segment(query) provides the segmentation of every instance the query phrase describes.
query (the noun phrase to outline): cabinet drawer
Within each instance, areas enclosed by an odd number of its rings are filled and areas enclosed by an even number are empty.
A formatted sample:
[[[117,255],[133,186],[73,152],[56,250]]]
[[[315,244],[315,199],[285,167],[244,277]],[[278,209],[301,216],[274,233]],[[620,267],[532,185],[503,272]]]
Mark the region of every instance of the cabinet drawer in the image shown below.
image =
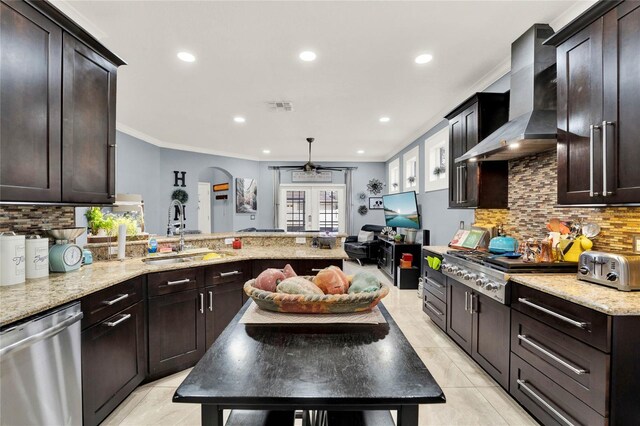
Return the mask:
[[[511,307],[581,341],[608,353],[610,352],[611,330],[611,318],[607,315],[579,305],[525,286],[516,284],[512,286],[511,301]]]
[[[513,353],[511,353],[511,370],[510,393],[515,398],[544,425],[560,425],[564,426],[573,425],[608,425],[607,419],[601,416],[569,392],[564,389]]]
[[[446,313],[447,311],[445,303],[428,292],[425,292],[423,296],[423,310],[433,321],[437,325],[444,331],[446,331]]]
[[[608,400],[607,383],[609,383],[609,355],[564,334],[544,324],[514,310],[512,317],[511,351],[598,412],[603,416],[607,416]]]
[[[431,278],[428,275],[424,282],[424,289],[440,300],[444,303],[446,303],[446,288],[445,281],[440,282]]]
[[[182,291],[195,289],[204,285],[204,271],[200,268],[190,268],[186,269],[176,270],[149,274],[147,279],[148,283],[148,294],[150,297],[179,292]]]
[[[136,277],[136,278],[117,284],[87,296],[81,299],[81,306],[84,316],[82,320],[82,330],[115,314],[125,308],[134,304],[142,299],[143,283],[143,277]]]
[[[221,264],[209,267],[206,268],[205,275],[206,286],[212,286],[235,282],[241,282],[243,283],[250,278],[245,266],[245,262],[232,262],[234,263]]]
[[[446,279],[444,274],[442,273],[440,269],[436,270],[428,266],[427,256],[439,258],[442,263],[442,256],[436,254],[428,251],[424,249],[422,253],[423,257],[423,270],[424,276],[436,281],[439,283],[445,283]]]

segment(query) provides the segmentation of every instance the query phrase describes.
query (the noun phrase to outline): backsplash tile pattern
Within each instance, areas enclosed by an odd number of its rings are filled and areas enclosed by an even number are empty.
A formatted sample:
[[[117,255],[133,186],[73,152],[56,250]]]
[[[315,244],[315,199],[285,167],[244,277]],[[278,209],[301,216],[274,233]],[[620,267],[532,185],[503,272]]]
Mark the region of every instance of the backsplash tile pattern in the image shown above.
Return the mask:
[[[42,231],[48,229],[75,227],[75,210],[73,206],[52,206],[30,205],[0,205],[0,232],[8,232],[12,231],[18,234],[36,234],[43,235]]]
[[[476,209],[475,214],[475,222],[481,224],[492,224],[503,223],[506,232],[520,240],[526,238],[541,239],[547,235],[546,224],[550,218],[575,221],[581,219],[586,222],[594,222],[600,225],[602,230],[599,236],[594,239],[594,250],[629,252],[632,248],[632,236],[640,233],[640,207],[607,207],[601,208],[567,207],[555,207],[557,200],[557,159],[555,150],[509,161],[509,209]]]

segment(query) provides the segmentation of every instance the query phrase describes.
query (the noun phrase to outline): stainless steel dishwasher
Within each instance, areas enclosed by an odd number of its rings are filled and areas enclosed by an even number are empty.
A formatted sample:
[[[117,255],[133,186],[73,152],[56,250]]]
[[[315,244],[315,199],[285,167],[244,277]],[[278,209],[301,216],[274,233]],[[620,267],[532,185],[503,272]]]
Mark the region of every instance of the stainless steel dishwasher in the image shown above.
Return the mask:
[[[0,425],[6,426],[41,425],[82,425],[81,361],[81,333],[80,320],[83,316],[79,303],[73,303],[0,331]]]

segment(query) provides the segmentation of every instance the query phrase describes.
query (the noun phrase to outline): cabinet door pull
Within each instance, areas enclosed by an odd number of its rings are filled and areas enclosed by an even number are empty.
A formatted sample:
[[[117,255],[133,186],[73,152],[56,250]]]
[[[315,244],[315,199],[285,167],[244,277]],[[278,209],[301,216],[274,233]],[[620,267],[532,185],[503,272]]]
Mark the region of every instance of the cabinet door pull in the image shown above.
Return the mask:
[[[456,186],[456,190],[457,194],[456,195],[456,202],[459,203],[461,202],[461,166],[457,166]]]
[[[185,279],[173,281],[168,281],[167,284],[168,285],[170,286],[175,285],[183,284],[191,282],[189,281],[191,280],[187,278]]]
[[[222,272],[220,273],[220,277],[225,277],[234,275],[238,275],[242,273],[241,272],[236,270],[234,271],[226,272]]]
[[[526,343],[541,353],[552,359],[574,373],[578,375],[583,375],[588,373],[588,370],[583,369],[575,366],[566,361],[558,355],[538,344],[534,341],[529,338],[525,335],[518,334],[518,339]]]
[[[607,147],[608,143],[607,138],[608,131],[607,130],[607,126],[612,126],[615,124],[606,120],[602,122],[602,151],[603,173],[603,190],[602,194],[604,197],[612,195],[613,193],[612,191],[608,191],[607,178]]]
[[[121,294],[123,295],[118,295],[115,299],[103,301],[102,303],[105,305],[110,306],[115,304],[120,301],[127,299],[129,296],[129,294]]]
[[[319,272],[325,269],[323,268],[312,268],[311,271],[314,272]]]
[[[541,404],[558,419],[568,426],[574,426],[574,424],[572,423],[552,406],[541,397],[535,393],[532,389],[527,386],[527,382],[525,380],[517,379],[517,383],[519,387],[520,387],[525,391],[538,402]]]
[[[426,302],[425,304],[427,308],[428,308],[432,311],[436,313],[437,315],[442,316],[445,314],[441,312],[436,308],[429,302]]]
[[[468,292],[465,291],[465,311],[468,311]]]
[[[202,314],[204,314],[204,295],[203,293],[199,293],[200,299],[200,309],[199,309]]]
[[[441,289],[445,287],[441,284],[432,279],[428,278],[427,279],[428,284]]]
[[[467,201],[466,196],[467,189],[466,178],[466,165],[464,164],[462,165],[461,166],[461,170],[460,175],[461,173],[460,185],[461,189],[460,190],[461,195],[460,196],[461,203],[463,203]]]
[[[114,321],[105,322],[104,324],[109,327],[114,327],[129,319],[131,316],[131,314],[123,314],[118,320]]]
[[[211,291],[208,292],[209,300],[209,309],[212,313],[213,309],[213,292]]]
[[[477,302],[477,296],[472,293],[470,293],[470,314],[472,314],[475,312],[477,312],[477,305],[476,300]],[[474,304],[475,306],[475,311],[474,308]]]
[[[551,310],[543,307],[532,302],[525,298],[518,298],[518,301],[522,303],[540,311],[548,314],[581,329],[586,329],[589,323],[576,321],[558,313]]]
[[[590,164],[589,169],[590,173],[590,177],[589,196],[592,197],[600,195],[596,192],[594,192],[594,149],[595,130],[600,129],[600,126],[594,125],[590,125],[589,142]]]

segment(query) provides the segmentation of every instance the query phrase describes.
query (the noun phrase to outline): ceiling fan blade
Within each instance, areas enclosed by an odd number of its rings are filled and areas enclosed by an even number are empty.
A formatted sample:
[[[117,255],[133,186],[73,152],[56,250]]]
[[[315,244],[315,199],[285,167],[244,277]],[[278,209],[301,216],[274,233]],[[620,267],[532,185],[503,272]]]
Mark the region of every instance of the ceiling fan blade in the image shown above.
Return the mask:
[[[296,165],[298,166],[276,166],[280,169],[298,170],[302,170],[304,166],[300,165]]]

